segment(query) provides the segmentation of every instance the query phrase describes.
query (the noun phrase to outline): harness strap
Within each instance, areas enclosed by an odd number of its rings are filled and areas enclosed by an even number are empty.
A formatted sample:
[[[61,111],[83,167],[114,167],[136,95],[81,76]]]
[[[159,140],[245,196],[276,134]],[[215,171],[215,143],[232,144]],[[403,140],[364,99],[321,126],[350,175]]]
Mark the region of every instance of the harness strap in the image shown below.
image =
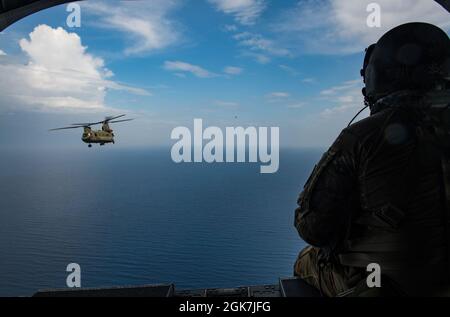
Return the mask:
[[[377,263],[383,267],[383,270],[396,270],[411,269],[415,267],[419,269],[423,268],[419,265],[421,259],[426,259],[439,258],[445,251],[445,247],[429,250],[420,250],[424,252],[419,256],[413,257],[405,255],[400,252],[373,252],[369,253],[365,252],[361,253],[359,252],[343,253],[338,256],[341,264],[345,266],[365,268],[371,263]],[[439,264],[438,267],[445,267]]]

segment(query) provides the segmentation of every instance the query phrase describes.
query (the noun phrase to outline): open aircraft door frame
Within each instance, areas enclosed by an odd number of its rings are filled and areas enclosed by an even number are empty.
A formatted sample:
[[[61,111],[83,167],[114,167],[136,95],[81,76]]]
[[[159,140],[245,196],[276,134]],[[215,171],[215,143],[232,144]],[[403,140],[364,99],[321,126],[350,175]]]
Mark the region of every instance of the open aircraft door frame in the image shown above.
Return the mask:
[[[76,1],[70,0],[0,0],[0,31],[2,31],[9,26],[19,20],[27,16],[42,10],[58,5]],[[441,5],[448,11],[450,12],[450,0],[433,0]]]
[[[450,12],[450,0],[434,0],[443,6],[446,10]]]
[[[0,0],[0,31],[2,31],[9,26],[19,20],[27,16],[45,9],[62,4],[77,1],[71,0]]]

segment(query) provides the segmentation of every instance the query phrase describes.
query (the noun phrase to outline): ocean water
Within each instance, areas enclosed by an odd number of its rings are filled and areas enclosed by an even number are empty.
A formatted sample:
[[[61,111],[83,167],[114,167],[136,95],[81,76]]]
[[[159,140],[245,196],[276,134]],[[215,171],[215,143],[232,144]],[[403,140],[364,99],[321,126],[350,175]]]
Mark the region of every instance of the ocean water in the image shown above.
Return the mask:
[[[171,161],[169,149],[118,150],[110,147],[56,152],[40,151],[6,151],[0,158],[0,296],[30,295],[39,289],[66,287],[66,265],[77,262],[81,267],[81,285],[86,287],[175,283],[177,288],[226,287],[277,282],[278,278],[292,275],[292,267],[298,253],[306,244],[298,237],[293,224],[297,196],[320,154],[320,150],[285,150],[280,152],[280,169],[277,174],[259,174],[259,164],[176,164]]]

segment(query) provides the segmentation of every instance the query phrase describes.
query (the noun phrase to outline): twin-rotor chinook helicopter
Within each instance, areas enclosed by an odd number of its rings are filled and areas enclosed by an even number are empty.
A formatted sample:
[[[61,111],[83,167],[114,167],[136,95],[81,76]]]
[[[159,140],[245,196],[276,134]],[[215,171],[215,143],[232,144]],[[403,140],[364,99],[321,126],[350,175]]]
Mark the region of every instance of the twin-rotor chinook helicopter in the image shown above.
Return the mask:
[[[55,129],[51,129],[50,131],[64,130],[71,129],[83,128],[84,130],[81,140],[89,145],[87,147],[91,148],[93,144],[99,144],[102,146],[108,143],[115,144],[113,131],[108,124],[130,121],[134,120],[132,119],[115,120],[126,116],[124,115],[114,117],[106,117],[103,121],[92,123],[75,123],[68,127],[59,128]],[[102,124],[102,130],[92,130],[92,126],[98,125]]]

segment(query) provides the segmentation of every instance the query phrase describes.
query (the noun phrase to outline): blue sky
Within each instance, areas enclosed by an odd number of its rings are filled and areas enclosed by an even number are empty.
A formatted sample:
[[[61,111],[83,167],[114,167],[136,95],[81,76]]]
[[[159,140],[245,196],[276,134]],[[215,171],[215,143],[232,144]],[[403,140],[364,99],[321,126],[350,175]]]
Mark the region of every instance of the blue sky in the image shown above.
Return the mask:
[[[46,129],[79,121],[98,120],[108,114],[125,113],[137,119],[133,124],[117,126],[120,136],[119,146],[146,146],[171,144],[170,131],[179,125],[192,126],[193,118],[202,118],[207,125],[228,126],[280,126],[282,147],[324,147],[329,145],[337,134],[363,105],[360,92],[362,85],[359,75],[365,47],[374,42],[385,32],[396,25],[412,21],[423,21],[437,24],[448,32],[450,28],[448,13],[432,1],[399,0],[395,1],[378,1],[381,9],[381,28],[367,27],[367,5],[374,1],[329,0],[281,1],[259,0],[194,0],[100,1],[90,0],[81,3],[81,28],[71,28],[66,25],[66,5],[56,7],[23,19],[0,34],[0,103],[1,145],[30,143],[48,146],[68,145],[81,146],[77,130],[49,136]],[[39,136],[38,141],[30,141],[29,134],[13,133],[15,126],[36,130],[31,134]]]

